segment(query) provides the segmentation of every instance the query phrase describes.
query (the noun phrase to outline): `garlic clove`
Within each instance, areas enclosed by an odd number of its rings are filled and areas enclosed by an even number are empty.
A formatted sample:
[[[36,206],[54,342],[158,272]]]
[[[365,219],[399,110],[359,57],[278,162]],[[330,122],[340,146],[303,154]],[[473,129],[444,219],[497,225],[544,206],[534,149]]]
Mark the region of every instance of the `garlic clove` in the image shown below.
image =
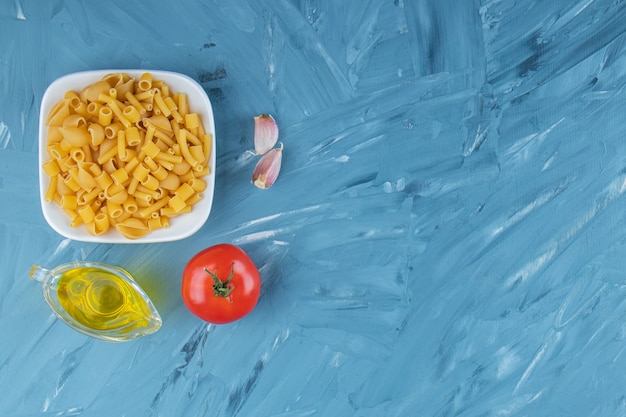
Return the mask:
[[[275,121],[271,115],[262,114],[254,117],[254,142],[256,155],[263,155],[273,148],[276,145],[279,134],[278,127]]]
[[[283,146],[281,142],[279,147],[271,150],[262,157],[257,164],[253,172],[252,179],[253,184],[261,189],[266,189],[273,185],[277,178],[281,168]]]

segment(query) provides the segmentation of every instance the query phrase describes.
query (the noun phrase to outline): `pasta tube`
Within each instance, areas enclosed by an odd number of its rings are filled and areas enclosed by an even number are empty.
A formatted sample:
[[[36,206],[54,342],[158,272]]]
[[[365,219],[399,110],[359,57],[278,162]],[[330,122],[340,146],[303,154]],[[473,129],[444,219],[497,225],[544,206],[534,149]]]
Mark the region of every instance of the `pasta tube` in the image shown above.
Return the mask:
[[[153,79],[152,74],[146,71],[136,80],[123,73],[109,74],[78,92],[69,90],[52,108],[46,118],[48,136],[46,150],[49,160],[43,162],[42,170],[50,180],[43,199],[50,204],[58,204],[67,214],[70,227],[84,226],[89,234],[100,236],[114,229],[128,239],[136,239],[156,230],[169,227],[171,218],[191,211],[196,203],[201,200],[207,183],[201,178],[207,174],[212,148],[212,135],[205,131],[200,115],[189,108],[187,95],[182,92],[172,92],[165,82]]]

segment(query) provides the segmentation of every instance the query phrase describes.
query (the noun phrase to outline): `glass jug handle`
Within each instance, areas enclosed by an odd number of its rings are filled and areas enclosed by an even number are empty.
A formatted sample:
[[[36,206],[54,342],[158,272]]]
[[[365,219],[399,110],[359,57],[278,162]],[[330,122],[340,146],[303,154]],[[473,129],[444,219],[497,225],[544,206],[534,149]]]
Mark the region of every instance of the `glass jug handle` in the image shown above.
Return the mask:
[[[34,265],[30,268],[29,273],[29,277],[33,280],[42,283],[48,274],[49,274],[50,270],[41,266],[37,265]]]

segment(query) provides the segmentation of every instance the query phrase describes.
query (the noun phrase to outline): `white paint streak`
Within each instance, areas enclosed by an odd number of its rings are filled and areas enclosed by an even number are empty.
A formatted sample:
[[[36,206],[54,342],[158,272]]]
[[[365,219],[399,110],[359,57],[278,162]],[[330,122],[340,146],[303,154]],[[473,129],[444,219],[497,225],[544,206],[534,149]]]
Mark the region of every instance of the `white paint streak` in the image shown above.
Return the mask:
[[[623,194],[626,190],[626,176],[622,175],[611,182],[600,195],[596,202],[588,211],[584,212],[579,216],[578,220],[555,240],[537,257],[522,267],[518,272],[514,274],[506,280],[506,286],[510,287],[520,282],[524,282],[530,277],[534,275],[546,265],[560,250],[602,211],[611,203]]]
[[[23,10],[23,7],[20,0],[15,0],[16,12],[16,18],[19,20],[25,21],[26,19],[26,17]]]
[[[234,244],[245,244],[257,241],[268,240],[285,231],[284,229],[277,229],[275,230],[268,230],[244,235],[238,238],[234,239]]]
[[[568,183],[565,182],[554,189],[540,195],[528,204],[526,205],[509,217],[491,232],[491,239],[495,238],[503,232],[521,221],[531,213],[551,201],[563,191],[567,188]]]
[[[318,211],[328,206],[328,204],[318,204],[320,205],[315,205],[298,209],[277,213],[267,216],[262,217],[243,223],[233,230],[241,230],[273,221],[281,217],[291,216],[304,214],[313,212]]]
[[[544,343],[539,350],[535,355],[530,363],[524,372],[516,385],[514,390],[514,394],[518,394],[520,390],[530,377],[533,371],[537,366],[544,356],[548,350],[561,340],[562,336],[561,332],[557,332],[553,335],[552,339]]]
[[[477,151],[484,142],[486,139],[487,135],[489,131],[488,127],[483,130],[479,129],[470,148],[463,154],[464,157],[468,157]]]
[[[11,138],[11,134],[8,125],[5,123],[0,121],[0,148],[2,149],[6,149],[9,145]]]
[[[514,372],[517,368],[520,362],[520,358],[517,354],[506,347],[502,347],[496,352],[497,364],[497,370],[496,377],[498,380],[502,380]]]

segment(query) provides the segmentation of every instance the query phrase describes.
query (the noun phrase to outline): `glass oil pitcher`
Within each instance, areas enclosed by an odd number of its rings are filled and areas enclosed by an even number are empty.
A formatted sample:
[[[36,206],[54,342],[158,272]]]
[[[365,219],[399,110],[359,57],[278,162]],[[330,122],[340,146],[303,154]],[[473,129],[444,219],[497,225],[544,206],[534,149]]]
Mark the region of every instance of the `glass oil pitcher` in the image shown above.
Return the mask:
[[[113,342],[119,342],[131,340],[154,333],[161,327],[162,321],[160,315],[147,295],[127,271],[119,267],[96,262],[79,261],[62,264],[51,270],[34,264],[30,271],[30,277],[42,284],[44,298],[58,318],[80,333],[102,340]]]

